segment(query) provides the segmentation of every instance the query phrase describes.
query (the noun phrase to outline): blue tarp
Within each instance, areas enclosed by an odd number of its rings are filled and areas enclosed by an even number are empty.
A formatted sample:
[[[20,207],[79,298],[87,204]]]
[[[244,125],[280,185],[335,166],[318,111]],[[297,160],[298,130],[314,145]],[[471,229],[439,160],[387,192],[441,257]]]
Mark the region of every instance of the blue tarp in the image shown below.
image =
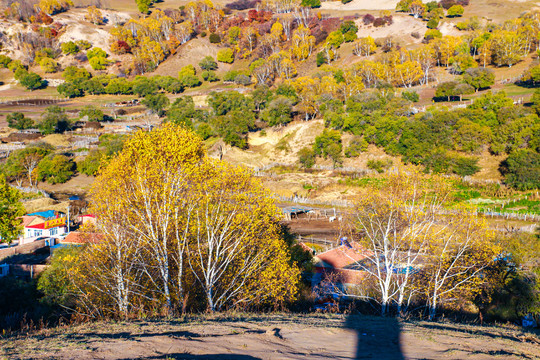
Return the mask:
[[[52,219],[56,218],[56,214],[58,213],[53,210],[46,210],[48,211],[34,212],[36,213],[27,214],[27,216],[38,216],[42,217],[46,219]]]

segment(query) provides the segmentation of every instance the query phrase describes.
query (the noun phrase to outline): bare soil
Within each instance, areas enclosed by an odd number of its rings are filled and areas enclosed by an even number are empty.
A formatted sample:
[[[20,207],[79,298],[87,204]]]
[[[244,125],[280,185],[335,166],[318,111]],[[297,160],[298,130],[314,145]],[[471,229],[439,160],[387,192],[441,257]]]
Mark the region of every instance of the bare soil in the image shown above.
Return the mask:
[[[43,330],[32,335],[0,339],[0,355],[8,359],[218,359],[416,359],[540,359],[540,341],[538,332],[528,332],[513,326],[481,326],[463,325],[441,322],[412,322],[380,317],[323,314],[298,315],[294,314],[251,315],[230,315],[202,316],[189,319],[164,321],[100,322]]]

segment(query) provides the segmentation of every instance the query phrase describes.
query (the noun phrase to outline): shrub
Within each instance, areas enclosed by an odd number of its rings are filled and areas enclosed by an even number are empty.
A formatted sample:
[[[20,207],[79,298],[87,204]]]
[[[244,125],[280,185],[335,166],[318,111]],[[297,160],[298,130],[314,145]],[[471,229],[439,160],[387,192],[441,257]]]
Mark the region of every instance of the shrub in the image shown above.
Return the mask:
[[[74,162],[67,157],[63,155],[49,155],[39,162],[37,169],[37,179],[41,181],[46,181],[51,184],[61,183],[65,183],[71,178],[75,171],[76,166]]]
[[[381,27],[386,25],[386,23],[384,19],[380,17],[378,18],[376,18],[373,23],[373,26],[377,27]]]
[[[463,6],[459,5],[455,5],[451,7],[450,7],[447,12],[447,17],[459,17],[463,15],[464,11],[464,10]]]
[[[432,18],[428,21],[427,26],[430,29],[436,29],[439,25],[439,21],[436,17]]]
[[[246,86],[251,84],[251,77],[247,75],[243,74],[240,74],[235,77],[234,82],[238,84]]]
[[[540,188],[540,155],[539,153],[529,149],[518,149],[510,154],[506,160],[501,163],[500,170],[503,175],[504,175],[506,184],[518,190],[528,190]]]
[[[217,56],[217,61],[230,64],[234,62],[234,53],[232,49],[228,48],[224,49],[222,49],[218,51]]]
[[[20,130],[28,129],[33,127],[34,126],[34,122],[32,119],[25,117],[23,113],[19,112],[14,112],[7,115],[6,119],[10,128],[14,128]]]
[[[431,30],[427,30],[424,36],[424,39],[427,41],[434,40],[432,39],[438,38],[442,38],[442,34],[439,30],[435,29],[429,29]]]
[[[90,57],[89,62],[91,66],[94,70],[104,70],[109,64],[109,60],[108,60],[104,57],[99,56],[95,56],[91,58]]]
[[[30,90],[35,90],[40,88],[44,86],[44,82],[41,77],[38,74],[24,70],[25,71],[21,73],[18,78],[19,83],[27,89]]]
[[[69,98],[79,97],[84,96],[84,91],[78,86],[71,82],[66,82],[62,84],[60,84],[57,88],[57,92],[62,95]]]
[[[214,71],[203,71],[202,74],[201,74],[204,81],[212,82],[219,81],[219,79],[215,73]]]
[[[419,32],[413,32],[412,31],[411,36],[416,39],[420,39],[421,35]]]
[[[365,25],[369,25],[374,23],[375,18],[374,16],[370,14],[367,14],[363,16],[362,20]]]
[[[206,57],[202,59],[199,63],[200,68],[203,70],[215,70],[218,68],[218,64],[217,63],[213,58],[212,56],[206,56]]]
[[[191,87],[196,87],[201,85],[201,82],[199,78],[195,75],[187,74],[189,75],[185,75],[180,78],[179,79],[183,86],[186,87],[193,88]]]
[[[316,58],[316,63],[317,67],[321,67],[320,66],[327,63],[326,54],[325,56],[324,52],[318,52]]]
[[[210,44],[211,43],[216,44],[221,43],[221,39],[219,35],[215,33],[211,33],[209,37]]]
[[[345,150],[345,156],[348,158],[356,157],[358,156],[363,152],[367,150],[368,145],[367,141],[363,138],[359,137],[354,137],[348,146]]]
[[[352,1],[353,0],[341,0],[342,4],[346,4]]]
[[[377,171],[378,173],[382,173],[388,169],[393,165],[393,161],[391,159],[377,160],[370,159],[367,163],[367,167],[370,169]]]
[[[4,68],[8,68],[8,67],[12,61],[12,59],[6,55],[0,54],[0,67]]]
[[[316,161],[316,157],[315,153],[312,148],[307,147],[303,147],[298,153],[298,161],[303,168],[306,169],[310,168],[314,166]]]
[[[107,58],[108,56],[106,52],[100,48],[96,47],[87,51],[87,55],[88,59],[93,59],[91,58],[98,57]]]
[[[319,8],[321,5],[321,1],[319,0],[302,0],[301,2],[301,6],[306,7],[315,8]]]
[[[76,54],[80,51],[79,47],[72,41],[69,41],[61,44],[61,49],[63,53],[67,55]]]
[[[418,102],[419,100],[419,96],[417,92],[413,91],[403,91],[402,93],[402,97],[407,100],[413,102]]]
[[[47,57],[43,57],[39,62],[39,64],[42,69],[45,73],[54,73],[58,71],[59,70],[59,66],[58,62],[53,59]]]

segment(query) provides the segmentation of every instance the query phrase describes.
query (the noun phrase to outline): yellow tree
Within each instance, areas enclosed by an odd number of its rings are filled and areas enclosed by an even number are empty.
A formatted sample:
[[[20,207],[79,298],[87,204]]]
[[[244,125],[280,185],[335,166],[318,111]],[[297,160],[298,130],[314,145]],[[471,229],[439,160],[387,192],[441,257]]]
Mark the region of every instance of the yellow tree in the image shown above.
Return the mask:
[[[366,194],[356,199],[354,210],[350,218],[350,224],[355,233],[362,234],[359,241],[365,248],[364,255],[367,257],[356,265],[367,273],[375,285],[372,295],[365,294],[381,303],[381,313],[386,314],[394,303],[400,313],[414,294],[415,271],[419,268],[428,248],[431,234],[441,232],[445,225],[439,226],[439,215],[448,198],[450,188],[442,178],[426,176],[414,171],[401,171],[389,175],[382,187],[372,187]]]
[[[491,35],[490,40],[492,57],[494,62],[497,66],[501,66],[505,65],[509,67],[520,61],[523,56],[524,41],[517,32],[506,30],[497,30]]]
[[[315,37],[311,35],[311,33],[309,29],[303,25],[301,25],[294,31],[291,42],[292,40],[291,51],[293,56],[297,59],[301,61],[306,60],[312,53],[315,42]]]
[[[277,220],[280,215],[268,191],[245,170],[222,162],[208,161],[199,172],[200,178],[196,180],[197,188],[197,205],[189,235],[192,240],[188,248],[190,269],[203,289],[209,310],[214,311],[228,307],[253,303],[264,303],[268,301],[281,302],[294,297],[298,279],[298,269],[289,266],[287,262],[288,254],[280,238]]]
[[[373,38],[369,36],[364,38],[359,38],[359,39],[355,41],[354,46],[353,53],[358,56],[369,56],[376,51],[377,47]]]
[[[485,220],[477,217],[473,211],[466,209],[452,212],[447,218],[447,225],[443,231],[438,231],[436,235],[431,236],[426,264],[422,272],[424,279],[422,286],[426,296],[426,304],[429,309],[429,319],[434,319],[439,304],[451,302],[458,298],[470,299],[481,290],[481,284],[486,281],[483,271],[489,266],[494,264],[496,257],[501,252],[501,248],[495,244],[493,231],[489,229]]]
[[[79,288],[78,297],[82,306],[93,314],[111,316],[125,316],[137,311],[151,311],[162,306],[167,313],[184,308],[190,298],[194,308],[217,310],[234,306],[281,302],[293,299],[296,293],[299,271],[296,267],[289,265],[288,249],[278,233],[279,212],[266,190],[247,171],[207,158],[201,140],[193,132],[172,124],[167,124],[150,132],[139,132],[127,141],[123,150],[102,169],[91,190],[91,211],[98,215],[95,230],[101,234],[99,242],[89,244],[77,267],[83,275],[77,283]]]
[[[395,66],[395,76],[397,84],[398,84],[404,87],[411,87],[417,83],[422,77],[423,72],[421,67],[418,62],[408,60],[402,63]]]
[[[313,117],[317,114],[318,110],[316,101],[318,94],[317,90],[320,84],[320,78],[303,77],[299,77],[290,83],[294,87],[299,98],[300,99],[299,104],[300,109],[305,113],[305,119],[306,121]]]
[[[87,20],[95,25],[101,25],[104,23],[103,20],[103,15],[99,9],[94,6],[91,6],[87,8],[87,13],[85,16],[86,20]]]

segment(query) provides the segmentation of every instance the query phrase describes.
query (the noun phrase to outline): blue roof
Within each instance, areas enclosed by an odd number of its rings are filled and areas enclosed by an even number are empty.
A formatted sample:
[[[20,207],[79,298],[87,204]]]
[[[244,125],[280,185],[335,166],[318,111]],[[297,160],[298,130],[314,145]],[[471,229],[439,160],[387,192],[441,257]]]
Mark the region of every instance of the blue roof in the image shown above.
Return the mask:
[[[57,213],[53,210],[46,210],[48,211],[34,212],[36,213],[27,214],[27,216],[38,216],[42,217],[46,219],[55,218]]]
[[[80,200],[79,196],[75,195],[72,196],[71,197],[70,195],[69,200],[73,201],[74,200]]]

